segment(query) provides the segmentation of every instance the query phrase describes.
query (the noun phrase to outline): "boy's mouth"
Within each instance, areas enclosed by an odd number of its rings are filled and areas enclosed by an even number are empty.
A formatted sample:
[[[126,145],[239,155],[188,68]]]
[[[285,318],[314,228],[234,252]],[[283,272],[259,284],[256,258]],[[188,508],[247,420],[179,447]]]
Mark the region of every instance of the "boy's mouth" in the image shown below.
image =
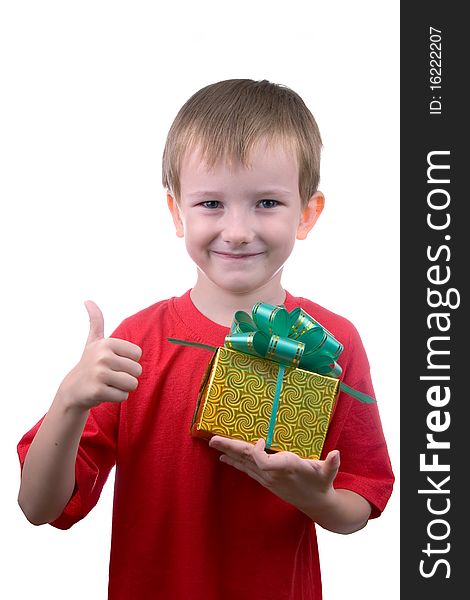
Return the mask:
[[[212,251],[212,253],[224,259],[229,259],[240,260],[258,256],[264,253],[261,252],[253,253],[226,253],[222,252]]]

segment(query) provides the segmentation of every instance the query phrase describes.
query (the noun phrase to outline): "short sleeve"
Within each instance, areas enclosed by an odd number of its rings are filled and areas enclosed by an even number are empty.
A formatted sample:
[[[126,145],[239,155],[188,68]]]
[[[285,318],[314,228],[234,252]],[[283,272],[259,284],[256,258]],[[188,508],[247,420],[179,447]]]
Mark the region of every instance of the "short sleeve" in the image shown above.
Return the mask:
[[[61,514],[51,525],[61,529],[67,529],[86,516],[97,503],[104,485],[116,461],[117,438],[119,425],[120,409],[120,403],[104,403],[91,410],[80,441],[75,468],[75,487],[72,496]],[[44,416],[34,427],[23,436],[17,447],[20,464],[22,469],[29,448],[44,418]],[[122,324],[111,336],[126,339]]]
[[[368,500],[372,507],[371,518],[378,517],[385,508],[393,489],[394,477],[380,418],[379,403],[364,403],[341,391],[339,396],[325,446],[325,453],[333,449],[340,450],[340,469],[334,482],[334,487],[354,491]],[[351,334],[348,360],[344,372],[343,381],[351,387],[375,398],[368,360],[361,339],[354,328]]]

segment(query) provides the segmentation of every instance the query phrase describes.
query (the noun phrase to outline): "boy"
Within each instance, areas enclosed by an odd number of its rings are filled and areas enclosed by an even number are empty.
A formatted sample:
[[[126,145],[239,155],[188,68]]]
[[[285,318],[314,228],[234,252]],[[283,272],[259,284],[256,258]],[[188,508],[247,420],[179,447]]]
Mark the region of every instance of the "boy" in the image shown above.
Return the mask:
[[[264,81],[228,80],[205,87],[190,98],[177,115],[168,135],[163,158],[163,181],[177,236],[184,237],[187,250],[197,267],[197,284],[182,296],[157,303],[125,320],[108,340],[103,337],[103,315],[94,303],[86,302],[91,327],[82,358],[62,382],[47,416],[23,437],[17,449],[23,466],[19,503],[27,518],[36,525],[48,522],[64,530],[85,516],[95,505],[112,466],[116,465],[109,599],[234,600],[320,600],[321,582],[314,523],[338,533],[352,533],[382,512],[392,491],[393,477],[376,404],[363,404],[341,393],[326,439],[322,461],[305,460],[287,452],[266,454],[263,439],[254,445],[214,436],[209,444],[188,434],[198,388],[210,356],[203,350],[168,343],[170,337],[221,346],[237,309],[249,312],[256,301],[283,305],[290,311],[299,305],[330,331],[345,346],[340,358],[345,383],[368,394],[373,394],[367,358],[359,336],[350,322],[305,299],[293,297],[281,287],[282,269],[297,239],[305,239],[323,210],[324,197],[318,190],[321,139],[315,120],[298,95],[289,89]]]

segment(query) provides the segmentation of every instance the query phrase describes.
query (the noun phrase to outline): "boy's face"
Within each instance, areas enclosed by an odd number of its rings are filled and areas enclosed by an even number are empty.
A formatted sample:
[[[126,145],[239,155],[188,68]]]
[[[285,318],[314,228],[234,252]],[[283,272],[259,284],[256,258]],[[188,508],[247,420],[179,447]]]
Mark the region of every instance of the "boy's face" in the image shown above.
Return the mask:
[[[181,192],[179,206],[169,194],[168,201],[178,236],[185,238],[187,251],[199,269],[213,284],[229,293],[249,293],[263,287],[279,273],[292,251],[296,239],[304,239],[320,215],[324,201],[321,191],[314,195],[306,208],[302,209],[298,185],[298,165],[294,155],[283,150],[282,146],[271,148],[260,142],[251,153],[249,169],[240,164],[231,165],[221,162],[209,171],[197,152],[187,153],[182,163],[180,175]]]

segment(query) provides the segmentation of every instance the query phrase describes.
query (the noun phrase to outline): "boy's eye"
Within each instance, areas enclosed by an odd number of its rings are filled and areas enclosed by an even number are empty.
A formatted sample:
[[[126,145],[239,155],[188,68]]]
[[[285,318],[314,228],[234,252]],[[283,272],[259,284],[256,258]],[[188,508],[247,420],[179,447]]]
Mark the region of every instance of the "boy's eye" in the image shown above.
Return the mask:
[[[210,201],[205,201],[201,203],[202,206],[209,209],[214,209],[219,208],[219,201],[213,200],[208,200]]]
[[[259,205],[260,205],[264,208],[269,209],[274,208],[280,204],[277,200],[269,199],[264,199],[259,201]],[[221,204],[220,201],[214,200],[208,200],[201,203],[201,205],[205,208],[214,210],[220,208]]]
[[[265,208],[273,208],[277,206],[278,206],[279,202],[275,200],[271,199],[264,199],[260,201],[260,205],[264,206],[262,207]]]

